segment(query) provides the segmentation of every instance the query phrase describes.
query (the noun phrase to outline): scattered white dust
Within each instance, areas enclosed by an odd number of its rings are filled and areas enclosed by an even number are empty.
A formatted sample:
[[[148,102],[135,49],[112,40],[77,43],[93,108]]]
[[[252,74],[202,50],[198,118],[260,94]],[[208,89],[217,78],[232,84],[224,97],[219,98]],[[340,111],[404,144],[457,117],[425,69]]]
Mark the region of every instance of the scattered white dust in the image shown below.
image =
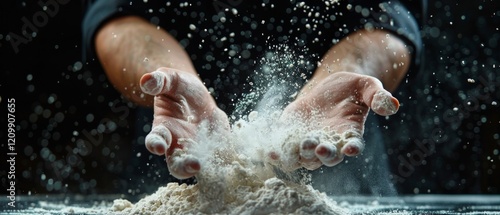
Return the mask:
[[[110,211],[119,214],[345,214],[349,211],[339,206],[325,194],[318,191],[306,184],[307,176],[297,176],[300,180],[290,180],[285,173],[269,163],[268,153],[272,151],[280,154],[281,160],[293,162],[293,158],[286,157],[295,153],[284,151],[283,143],[291,139],[305,135],[307,131],[299,130],[300,123],[277,123],[279,114],[274,113],[265,117],[253,112],[244,120],[240,120],[236,122],[230,135],[220,136],[212,134],[203,125],[197,138],[201,144],[196,143],[189,149],[190,153],[199,158],[203,168],[196,177],[198,182],[194,185],[171,183],[164,187],[160,187],[157,192],[142,199],[134,204],[124,199],[116,199]]]
[[[91,206],[86,205],[74,206],[76,205],[68,206],[67,199],[63,202],[56,202],[42,201],[38,201],[36,205],[31,206],[27,208],[26,212],[21,210],[20,213],[12,213],[13,214],[107,214],[109,210],[109,203],[102,201],[98,202],[98,201],[94,202]],[[12,214],[8,212],[7,212],[7,214]]]
[[[285,80],[284,75],[297,75],[292,72],[296,66],[304,64],[303,60],[297,61],[295,54],[286,47],[281,47],[286,54],[269,53],[263,58],[261,75],[267,77],[254,80],[254,91],[243,98],[239,103],[242,107],[250,105],[255,106],[255,112],[236,116],[239,120],[233,123],[230,133],[215,132],[217,125],[201,124],[196,137],[184,146],[189,155],[198,159],[201,165],[200,171],[196,176],[197,184],[193,185],[170,183],[165,187],[160,187],[157,192],[146,197],[134,204],[124,199],[116,199],[110,211],[117,214],[346,214],[350,212],[338,205],[325,194],[313,189],[308,183],[311,177],[290,171],[299,167],[299,145],[306,138],[311,138],[333,146],[341,146],[345,141],[342,135],[315,128],[307,128],[312,122],[302,122],[292,117],[285,119],[280,118],[284,100],[294,92],[293,88],[286,88],[291,82],[281,81],[273,81],[277,75],[279,80]]]

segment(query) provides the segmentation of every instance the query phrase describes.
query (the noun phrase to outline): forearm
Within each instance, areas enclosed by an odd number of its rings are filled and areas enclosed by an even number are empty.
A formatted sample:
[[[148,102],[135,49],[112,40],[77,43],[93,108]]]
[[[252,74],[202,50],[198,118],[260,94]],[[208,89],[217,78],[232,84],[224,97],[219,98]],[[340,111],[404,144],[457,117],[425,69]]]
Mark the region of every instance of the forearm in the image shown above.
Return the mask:
[[[160,67],[168,67],[197,75],[189,57],[183,48],[175,39],[162,29],[161,30],[139,17],[128,16],[115,19],[108,22],[100,29],[96,36],[95,43],[97,55],[109,79],[116,89],[134,102],[141,105],[151,106],[153,101],[151,96],[143,94],[139,86],[139,81],[143,74],[154,71]]]
[[[402,40],[388,32],[380,30],[371,31],[361,30],[349,35],[331,48],[324,56],[313,76],[306,86],[302,89],[301,94],[305,94],[317,83],[329,75],[333,73],[342,71],[347,72],[352,72],[372,76],[380,80],[386,90],[391,91],[395,90],[405,75],[409,67],[411,60],[410,54],[405,44]]]

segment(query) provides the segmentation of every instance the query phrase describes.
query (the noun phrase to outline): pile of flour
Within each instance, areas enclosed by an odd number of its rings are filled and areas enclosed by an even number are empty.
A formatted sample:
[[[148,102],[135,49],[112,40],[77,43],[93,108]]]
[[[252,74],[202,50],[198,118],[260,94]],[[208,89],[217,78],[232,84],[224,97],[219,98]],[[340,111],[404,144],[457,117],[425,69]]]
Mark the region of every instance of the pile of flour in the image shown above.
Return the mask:
[[[240,182],[233,180],[233,184],[225,187],[224,191],[218,190],[214,187],[204,187],[200,184],[192,185],[170,183],[165,187],[160,187],[157,192],[142,199],[135,204],[131,204],[128,200],[120,199],[115,200],[112,209],[114,213],[133,214],[345,214],[349,212],[338,206],[322,193],[320,193],[309,186],[303,186],[295,184],[291,184],[277,178],[271,178],[264,181],[255,181],[245,184],[234,186]]]
[[[196,177],[198,182],[194,185],[171,183],[164,187],[160,187],[157,192],[142,199],[135,204],[123,199],[115,200],[111,210],[115,213],[122,214],[344,214],[349,213],[325,195],[306,184],[308,177],[296,174],[287,174],[268,162],[268,154],[270,150],[277,153],[281,153],[281,160],[288,160],[286,150],[282,147],[284,142],[304,135],[305,131],[297,130],[301,125],[297,123],[284,125],[275,123],[279,114],[267,114],[259,117],[256,112],[252,112],[248,117],[235,123],[231,134],[223,136],[211,135],[208,129],[201,129],[198,136],[199,144],[194,142],[189,152],[200,159],[202,166],[200,173]]]

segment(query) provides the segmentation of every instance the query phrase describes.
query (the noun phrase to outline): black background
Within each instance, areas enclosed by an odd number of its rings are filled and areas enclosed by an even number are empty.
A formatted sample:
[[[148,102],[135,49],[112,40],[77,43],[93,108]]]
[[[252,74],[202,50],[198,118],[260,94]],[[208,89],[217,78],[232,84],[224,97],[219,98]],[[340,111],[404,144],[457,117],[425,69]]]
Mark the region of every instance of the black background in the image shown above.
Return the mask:
[[[36,36],[26,43],[19,44],[17,53],[8,38],[9,34],[22,35],[23,17],[30,20],[43,9],[34,1],[13,1],[2,1],[0,11],[0,87],[2,128],[0,132],[2,153],[0,175],[4,193],[7,187],[5,154],[6,148],[6,100],[14,97],[16,101],[16,173],[18,194],[61,193],[123,193],[134,194],[153,191],[160,185],[172,180],[161,158],[150,155],[143,146],[144,133],[152,119],[136,113],[143,110],[124,99],[115,91],[101,71],[90,71],[81,61],[81,22],[83,14],[83,3],[75,0],[59,5],[58,11],[36,30]],[[412,82],[402,84],[400,92],[396,94],[402,104],[399,114],[385,121],[386,128],[400,135],[387,137],[390,146],[388,152],[394,175],[401,175],[400,168],[404,163],[400,158],[419,150],[415,142],[435,141],[435,152],[429,155],[401,180],[396,183],[401,193],[500,193],[500,136],[500,125],[499,106],[500,94],[497,90],[500,86],[499,68],[500,9],[494,1],[430,1],[426,25],[422,30],[425,47],[425,70]]]

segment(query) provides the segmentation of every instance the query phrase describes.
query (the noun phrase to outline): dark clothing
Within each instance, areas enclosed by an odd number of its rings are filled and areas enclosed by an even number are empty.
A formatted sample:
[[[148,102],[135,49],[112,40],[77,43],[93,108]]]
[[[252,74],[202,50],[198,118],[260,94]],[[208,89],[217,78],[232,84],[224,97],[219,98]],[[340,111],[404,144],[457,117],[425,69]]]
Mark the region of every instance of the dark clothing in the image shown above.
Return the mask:
[[[231,101],[236,101],[239,96],[249,91],[248,76],[259,69],[258,61],[270,48],[279,44],[287,44],[293,50],[312,63],[298,69],[310,75],[319,60],[328,49],[342,38],[358,29],[369,28],[376,28],[388,30],[399,36],[407,42],[413,54],[413,65],[417,65],[420,60],[422,48],[418,24],[406,7],[422,15],[422,1],[408,1],[405,6],[398,1],[341,1],[327,4],[323,2],[305,3],[285,1],[270,2],[266,1],[251,3],[239,1],[198,1],[189,5],[182,3],[166,3],[162,1],[148,1],[112,0],[110,1],[96,1],[90,6],[83,23],[83,38],[86,58],[91,61],[95,56],[93,38],[100,26],[108,20],[118,16],[131,15],[140,16],[165,29],[179,41],[189,54],[198,72],[208,88],[213,88],[217,102],[225,106],[220,107],[229,112],[233,109]]]
[[[96,32],[105,22],[115,17],[129,15],[140,16],[165,29],[180,42],[191,58],[197,71],[207,87],[214,90],[214,96],[221,108],[227,112],[232,112],[234,108],[232,102],[237,100],[251,89],[249,77],[256,71],[262,71],[262,62],[258,62],[265,54],[280,51],[280,44],[286,44],[293,52],[309,61],[296,69],[310,76],[320,60],[330,47],[349,34],[359,29],[385,29],[397,35],[406,42],[412,54],[412,71],[418,70],[422,48],[419,26],[414,16],[422,17],[424,3],[420,1],[407,1],[405,5],[397,1],[361,1],[347,0],[334,3],[319,1],[305,3],[292,1],[282,1],[272,2],[266,1],[251,3],[240,1],[200,1],[193,3],[166,3],[162,1],[147,2],[141,1],[117,0],[109,1],[101,0],[91,5],[84,20],[83,27],[83,38],[86,58],[91,61],[95,56],[93,40]],[[374,115],[370,115],[366,125],[365,139],[368,144],[364,155],[333,168],[315,171],[313,175],[313,182],[321,190],[331,194],[343,194],[366,193],[384,195],[394,194],[394,189],[388,179],[390,174],[387,165],[387,159],[377,120]],[[303,80],[297,86],[302,86]],[[322,174],[323,171],[332,174]]]

